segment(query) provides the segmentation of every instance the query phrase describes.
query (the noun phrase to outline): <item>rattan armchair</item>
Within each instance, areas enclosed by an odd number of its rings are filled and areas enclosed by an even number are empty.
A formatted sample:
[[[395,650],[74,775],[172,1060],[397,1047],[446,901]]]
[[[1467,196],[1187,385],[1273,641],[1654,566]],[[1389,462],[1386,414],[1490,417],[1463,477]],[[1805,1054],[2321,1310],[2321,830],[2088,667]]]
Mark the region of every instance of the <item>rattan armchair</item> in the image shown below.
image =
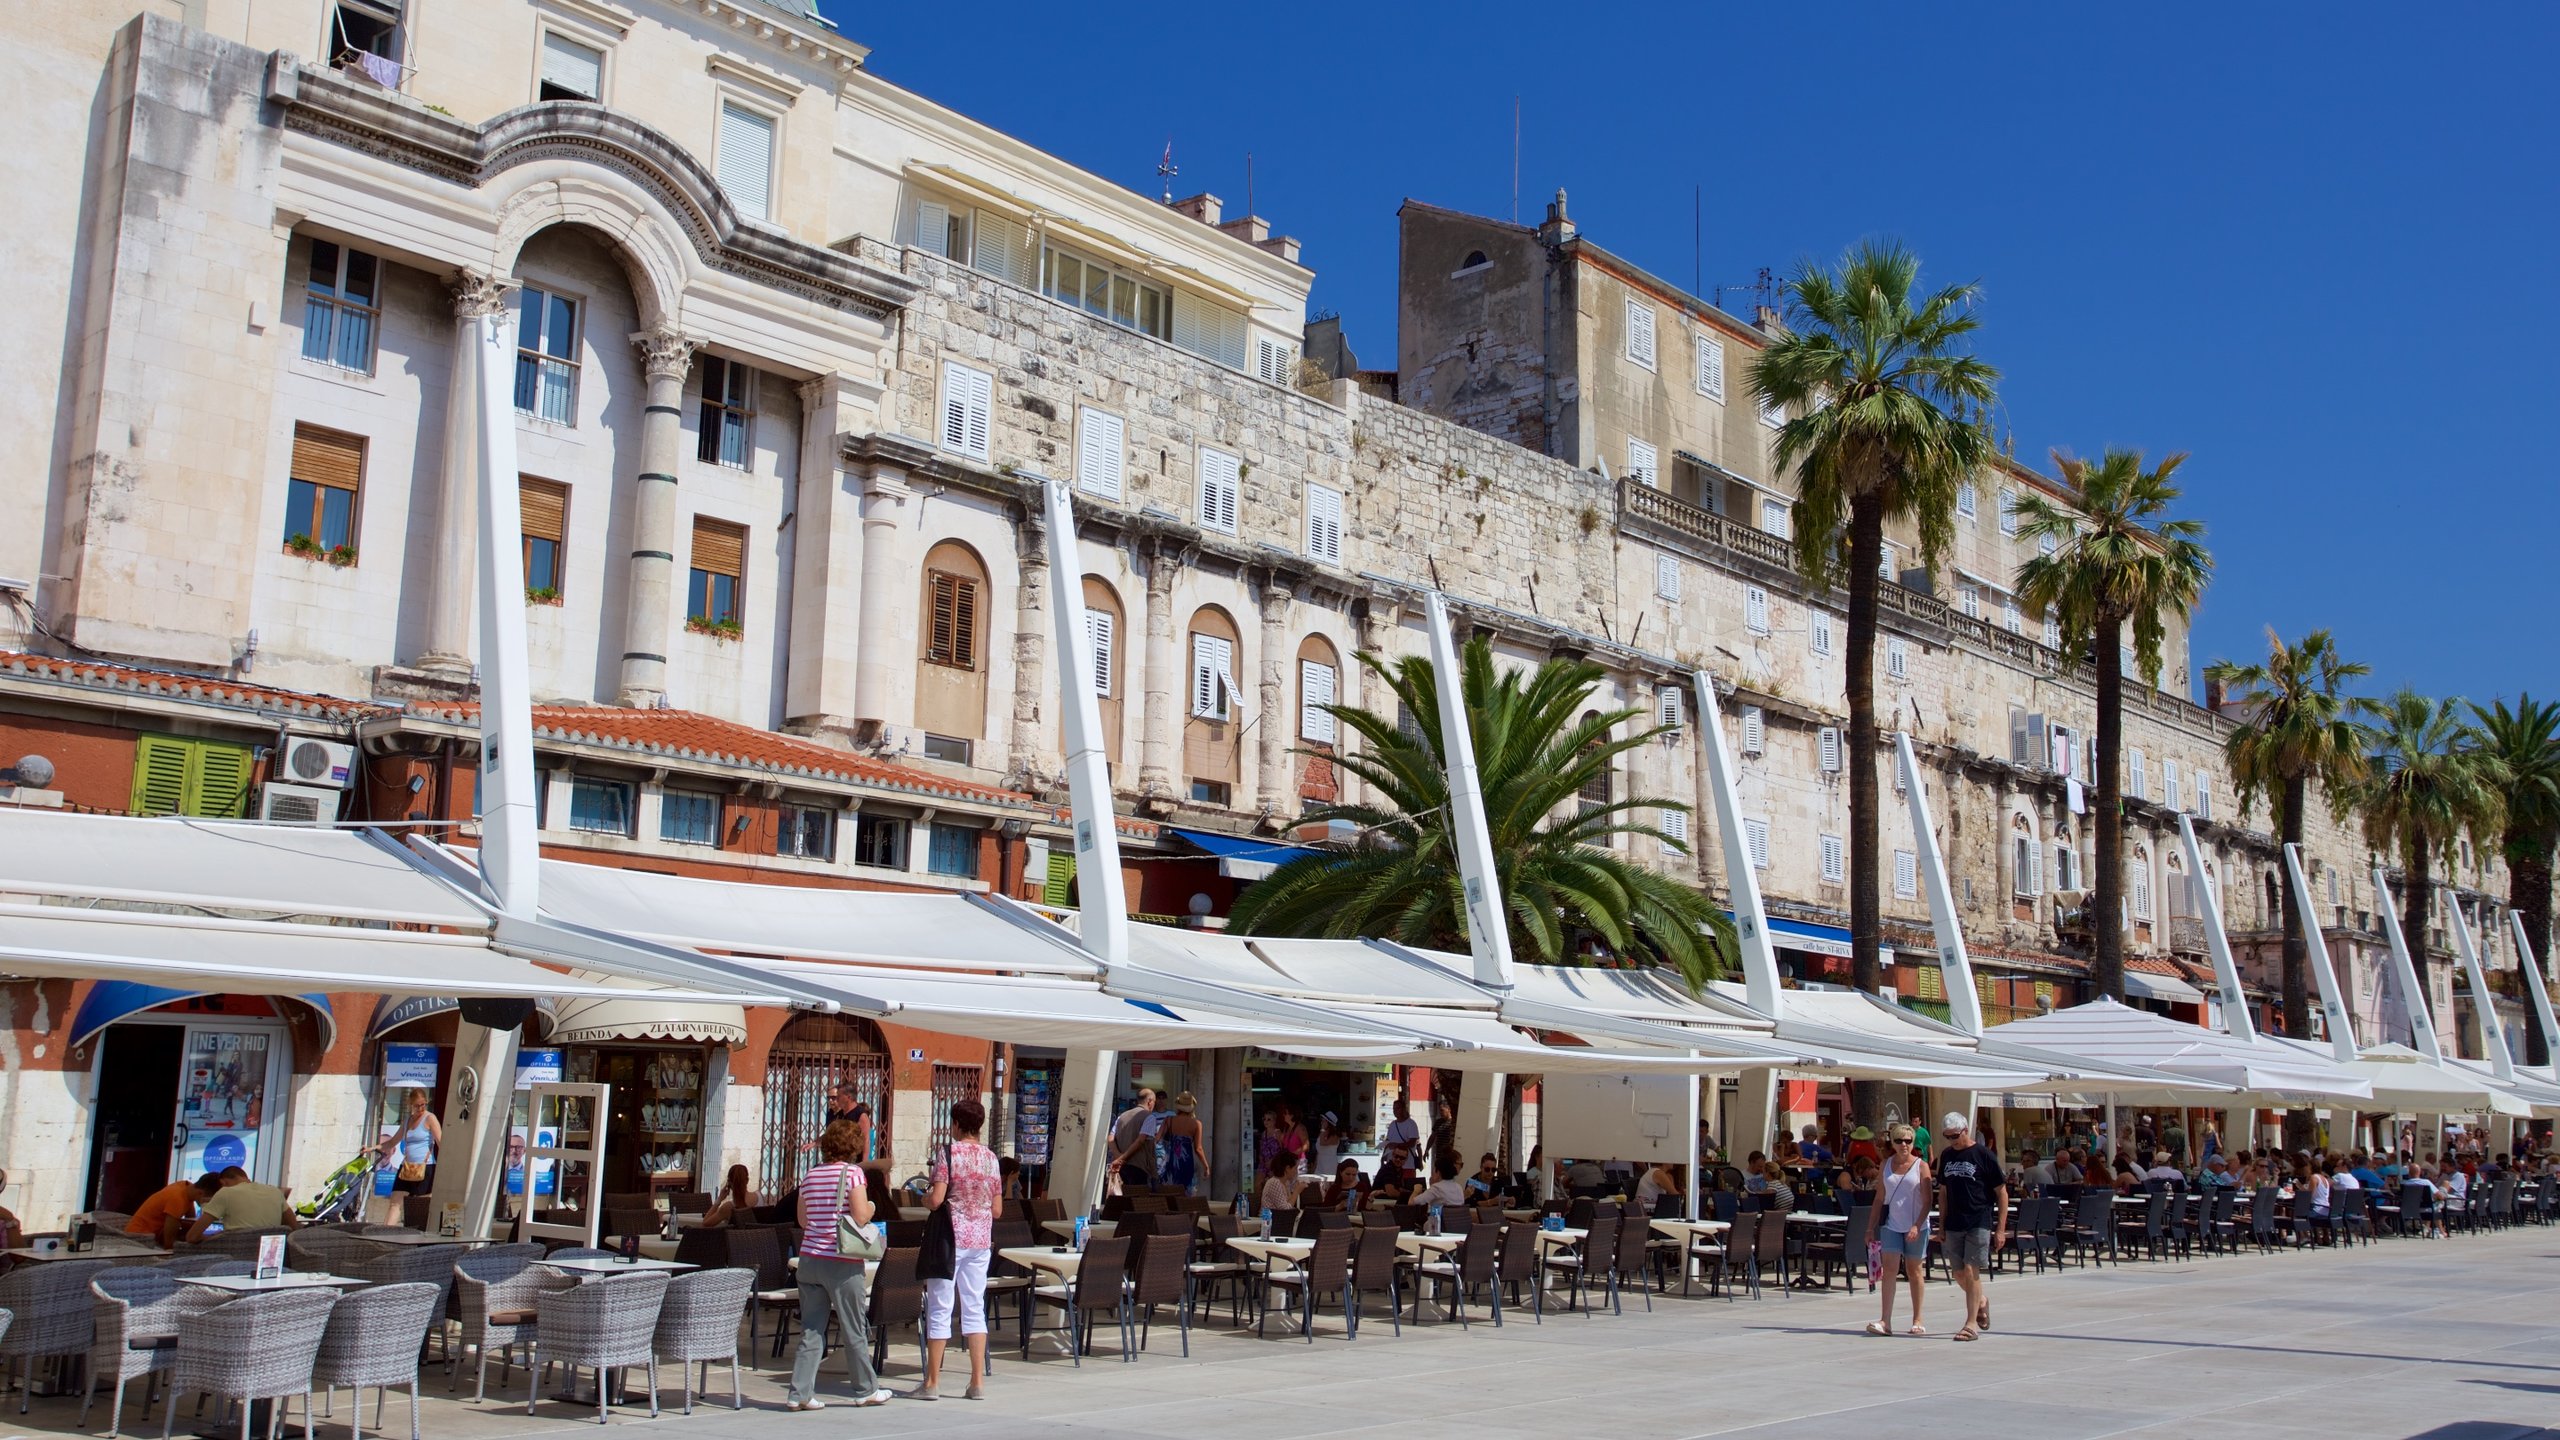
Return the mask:
[[[126,1389],[131,1378],[146,1377],[145,1412],[147,1420],[157,1377],[172,1369],[178,1334],[191,1308],[181,1301],[182,1279],[158,1268],[117,1267],[95,1274],[90,1280],[94,1334],[88,1353],[89,1375],[83,1390],[80,1424],[85,1429],[99,1384],[112,1382],[114,1388],[108,1436],[118,1435]]]
[[[308,1427],[314,1368],[330,1312],[340,1300],[337,1292],[320,1287],[249,1295],[194,1314],[179,1336],[172,1376],[170,1403],[163,1408],[163,1440],[173,1431],[177,1395],[191,1392],[240,1403],[241,1440],[248,1440],[251,1402],[264,1399],[278,1400],[278,1420],[292,1394],[301,1393]]]
[[[419,1440],[419,1385],[420,1356],[430,1324],[443,1307],[443,1285],[424,1281],[375,1286],[345,1296],[329,1314],[314,1370],[314,1381],[330,1393],[340,1384],[351,1388],[350,1440],[361,1440],[361,1390],[368,1386],[377,1388],[377,1430],[385,1391],[392,1386],[406,1386],[411,1398],[412,1440]]]
[[[543,1295],[538,1303],[534,1337],[528,1342],[529,1389],[526,1414],[534,1414],[546,1368],[555,1363],[568,1366],[573,1374],[581,1366],[597,1370],[598,1424],[607,1424],[614,1391],[613,1372],[640,1364],[648,1370],[651,1417],[658,1417],[658,1373],[653,1340],[669,1281],[665,1271],[641,1271],[602,1277]]]
[[[22,1381],[20,1414],[27,1414],[36,1360],[51,1357],[80,1357],[90,1350],[94,1334],[94,1296],[89,1283],[98,1275],[116,1267],[104,1260],[59,1260],[18,1269],[0,1276],[0,1306],[14,1314],[12,1325],[0,1338],[0,1385],[14,1364]]]
[[[733,1409],[743,1408],[739,1366],[739,1328],[757,1277],[754,1271],[742,1268],[720,1268],[685,1274],[670,1281],[659,1312],[652,1345],[657,1358],[675,1362],[682,1382],[685,1414],[691,1415],[695,1390],[708,1388],[708,1364],[723,1359],[730,1367]],[[700,1382],[697,1386],[693,1365],[701,1365]]]
[[[540,1254],[525,1254],[526,1247],[507,1246],[466,1253],[451,1263],[456,1312],[460,1322],[460,1353],[476,1357],[475,1403],[486,1399],[486,1361],[493,1347],[507,1356],[502,1368],[502,1387],[511,1371],[513,1346],[530,1342],[535,1337],[538,1302],[544,1295],[573,1288],[576,1282],[567,1276],[539,1266]],[[452,1383],[454,1356],[448,1355],[448,1385]]]

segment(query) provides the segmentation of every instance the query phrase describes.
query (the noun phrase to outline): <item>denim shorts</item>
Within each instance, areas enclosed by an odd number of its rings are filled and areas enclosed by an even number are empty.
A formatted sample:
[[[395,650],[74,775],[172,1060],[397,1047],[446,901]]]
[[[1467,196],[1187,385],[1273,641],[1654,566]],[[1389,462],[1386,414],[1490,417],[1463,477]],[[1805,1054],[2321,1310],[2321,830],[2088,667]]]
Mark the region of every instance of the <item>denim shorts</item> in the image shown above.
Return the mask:
[[[1987,1270],[1992,1258],[1993,1231],[1990,1227],[1962,1230],[1950,1229],[1946,1236],[1945,1253],[1947,1262],[1951,1269]]]
[[[1889,1256],[1902,1256],[1913,1259],[1925,1259],[1931,1234],[1931,1223],[1925,1219],[1920,1225],[1917,1239],[1912,1239],[1906,1230],[1878,1225],[1876,1233],[1882,1254]]]

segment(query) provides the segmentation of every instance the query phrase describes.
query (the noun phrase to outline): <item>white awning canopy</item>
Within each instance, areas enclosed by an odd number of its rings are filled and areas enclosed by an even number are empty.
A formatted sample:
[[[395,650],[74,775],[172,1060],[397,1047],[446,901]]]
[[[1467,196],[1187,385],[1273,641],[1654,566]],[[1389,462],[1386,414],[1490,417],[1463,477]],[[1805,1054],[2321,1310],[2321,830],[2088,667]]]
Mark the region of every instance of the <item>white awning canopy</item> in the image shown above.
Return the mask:
[[[487,915],[467,897],[410,864],[399,854],[357,832],[319,827],[165,817],[139,819],[0,807],[0,893],[239,912],[260,917],[320,917],[458,928],[485,928]]]
[[[2266,1037],[2249,1044],[2223,1031],[2207,1029],[2105,999],[1991,1027],[1986,1039],[2027,1044],[2040,1052],[2084,1056],[2093,1063],[2137,1066],[2240,1092],[2262,1103],[2279,1104],[2370,1100],[2373,1088],[2367,1079],[2311,1054]]]
[[[2128,996],[2175,1003],[2202,1004],[2207,997],[2198,989],[2179,977],[2144,972],[2129,968],[2124,971],[2125,990]]]

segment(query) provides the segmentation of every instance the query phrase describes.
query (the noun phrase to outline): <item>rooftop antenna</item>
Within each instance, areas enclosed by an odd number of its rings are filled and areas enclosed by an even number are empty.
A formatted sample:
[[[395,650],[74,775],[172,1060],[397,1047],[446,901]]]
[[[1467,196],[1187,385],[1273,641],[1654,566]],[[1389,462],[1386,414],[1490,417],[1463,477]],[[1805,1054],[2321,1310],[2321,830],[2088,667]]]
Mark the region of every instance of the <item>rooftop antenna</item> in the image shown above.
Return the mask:
[[[1245,157],[1247,202],[1245,213],[1248,218],[1257,214],[1254,201],[1254,157],[1252,152],[1247,152]]]
[[[1179,174],[1179,167],[1173,162],[1172,143],[1169,136],[1157,169],[1157,173],[1163,186],[1163,202],[1168,205],[1172,203],[1171,180]]]
[[[1518,222],[1519,206],[1518,208],[1521,137],[1521,98],[1515,91],[1514,102],[1514,135],[1511,195],[1511,220],[1516,226]]]
[[[1696,294],[1702,285],[1702,184],[1694,184],[1693,189],[1693,282],[1692,295]]]

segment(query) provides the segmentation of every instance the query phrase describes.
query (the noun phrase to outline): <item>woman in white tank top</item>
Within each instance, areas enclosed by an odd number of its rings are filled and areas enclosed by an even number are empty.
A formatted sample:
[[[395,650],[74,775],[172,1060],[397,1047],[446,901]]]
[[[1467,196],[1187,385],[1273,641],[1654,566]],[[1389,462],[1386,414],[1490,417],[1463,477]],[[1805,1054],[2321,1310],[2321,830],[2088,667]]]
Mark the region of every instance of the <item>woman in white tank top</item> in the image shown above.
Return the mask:
[[[1880,1176],[1874,1231],[1883,1259],[1881,1319],[1865,1326],[1868,1335],[1891,1335],[1896,1278],[1908,1279],[1911,1295],[1910,1335],[1926,1334],[1921,1322],[1926,1257],[1930,1235],[1931,1172],[1928,1163],[1915,1152],[1913,1129],[1899,1123],[1889,1128],[1890,1153]]]

